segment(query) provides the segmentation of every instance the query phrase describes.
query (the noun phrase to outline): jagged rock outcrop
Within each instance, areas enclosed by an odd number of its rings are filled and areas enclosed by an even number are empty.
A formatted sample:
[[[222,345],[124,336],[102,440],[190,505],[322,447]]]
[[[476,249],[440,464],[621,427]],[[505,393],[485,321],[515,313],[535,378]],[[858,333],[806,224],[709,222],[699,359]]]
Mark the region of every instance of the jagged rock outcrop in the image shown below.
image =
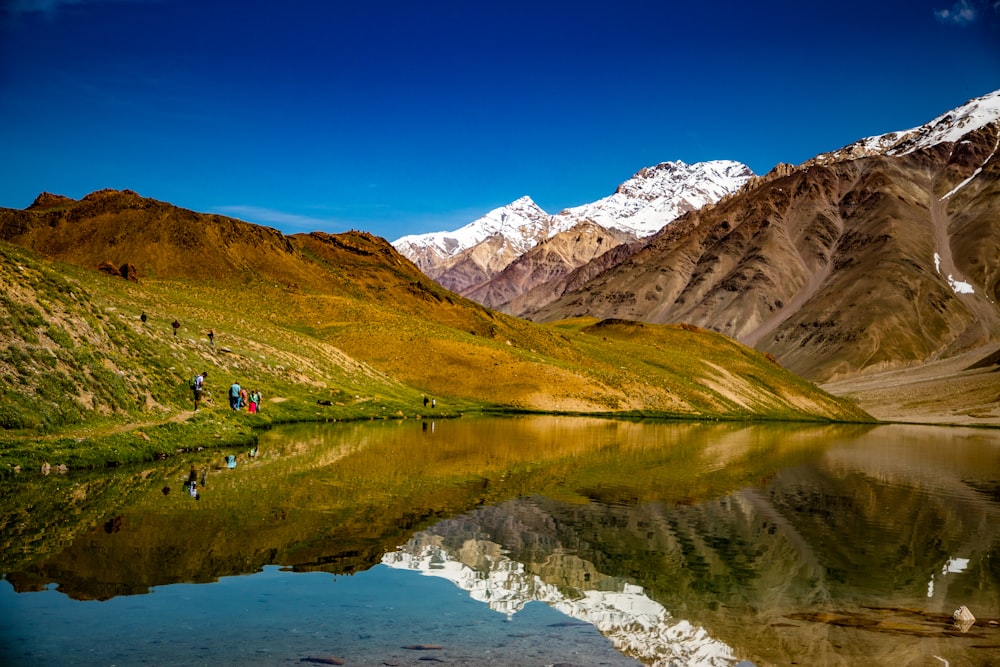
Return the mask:
[[[115,264],[109,261],[104,261],[96,267],[97,271],[106,275],[114,277],[120,277],[132,282],[138,282],[138,273],[134,265],[127,263],[117,268]]]
[[[55,208],[61,206],[65,206],[74,203],[75,200],[68,197],[47,192],[42,192],[36,198],[27,210],[38,210]]]

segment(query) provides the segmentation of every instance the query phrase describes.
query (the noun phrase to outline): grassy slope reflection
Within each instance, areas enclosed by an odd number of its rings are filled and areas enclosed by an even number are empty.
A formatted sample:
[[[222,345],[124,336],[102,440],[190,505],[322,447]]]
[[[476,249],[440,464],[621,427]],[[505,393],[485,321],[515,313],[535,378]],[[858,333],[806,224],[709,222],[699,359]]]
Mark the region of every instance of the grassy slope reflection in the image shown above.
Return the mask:
[[[364,569],[378,562],[383,552],[403,543],[415,530],[476,507],[527,495],[543,495],[581,505],[590,500],[689,504],[721,496],[745,486],[759,486],[775,473],[773,457],[757,458],[753,452],[764,449],[792,464],[808,444],[837,432],[858,432],[866,427],[830,426],[643,424],[605,420],[534,417],[519,419],[450,421],[446,423],[393,422],[334,426],[309,424],[275,431],[263,438],[259,456],[250,461],[243,455],[236,469],[227,469],[221,460],[201,459],[89,480],[76,476],[32,480],[4,491],[3,561],[10,580],[23,591],[55,580],[66,594],[85,599],[144,592],[151,586],[181,581],[208,581],[224,575],[252,572],[269,563],[343,573]],[[197,502],[182,491],[191,466],[204,481]]]

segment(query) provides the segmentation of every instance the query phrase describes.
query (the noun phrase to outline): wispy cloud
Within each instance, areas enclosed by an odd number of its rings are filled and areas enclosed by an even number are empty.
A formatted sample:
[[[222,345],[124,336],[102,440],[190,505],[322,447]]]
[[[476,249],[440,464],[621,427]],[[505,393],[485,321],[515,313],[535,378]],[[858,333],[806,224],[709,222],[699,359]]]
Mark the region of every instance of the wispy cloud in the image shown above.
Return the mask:
[[[55,12],[61,6],[79,4],[87,0],[12,0],[6,7],[7,12],[13,14],[40,13],[50,14]]]
[[[279,227],[282,231],[287,233],[342,230],[346,228],[341,221],[333,219],[326,219],[290,213],[267,208],[247,205],[226,206],[214,207],[213,212],[261,225]]]
[[[250,205],[213,206],[209,211],[256,224],[277,228],[285,234],[318,231],[337,233],[352,229],[370,232],[392,241],[404,235],[457,229],[482,216],[489,209],[480,207],[432,213],[391,211],[385,218],[367,216],[357,219],[346,216],[317,217],[292,213]]]
[[[52,17],[61,9],[72,6],[100,4],[126,4],[157,3],[163,0],[8,0],[4,5],[3,11],[10,17],[16,17],[28,14],[43,14]]]
[[[979,17],[979,12],[976,6],[969,0],[959,0],[949,8],[937,10],[934,13],[936,18],[943,23],[961,26],[968,25],[976,21]],[[994,9],[996,9],[998,3],[993,3]]]

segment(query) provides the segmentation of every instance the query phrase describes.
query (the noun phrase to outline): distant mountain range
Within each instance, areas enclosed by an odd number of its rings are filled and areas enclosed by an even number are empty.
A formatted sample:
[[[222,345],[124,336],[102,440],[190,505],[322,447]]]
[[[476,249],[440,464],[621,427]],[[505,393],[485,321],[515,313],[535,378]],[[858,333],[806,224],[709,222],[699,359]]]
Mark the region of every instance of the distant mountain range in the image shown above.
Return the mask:
[[[406,236],[392,242],[395,248],[441,285],[493,307],[502,307],[506,297],[521,294],[540,282],[560,276],[598,256],[612,247],[651,235],[681,214],[705,206],[738,189],[754,175],[747,166],[734,161],[716,161],[687,165],[677,160],[642,169],[606,198],[549,215],[527,196],[495,210],[455,231]],[[544,266],[531,281],[525,279],[535,272],[534,267],[519,270],[517,278],[503,276],[491,283],[502,271],[544,242],[552,240],[566,234],[557,253],[551,247],[542,251],[543,258],[537,261]],[[588,234],[588,229],[604,229],[604,233]]]

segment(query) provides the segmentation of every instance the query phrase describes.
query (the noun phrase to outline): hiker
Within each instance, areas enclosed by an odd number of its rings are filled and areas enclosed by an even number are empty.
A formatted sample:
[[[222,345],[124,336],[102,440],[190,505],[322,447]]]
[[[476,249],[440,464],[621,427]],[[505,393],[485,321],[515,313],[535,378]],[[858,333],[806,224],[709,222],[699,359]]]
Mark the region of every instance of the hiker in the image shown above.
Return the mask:
[[[188,479],[184,484],[185,489],[193,498],[198,499],[198,491],[197,472],[193,466],[192,466],[189,473]]]
[[[207,377],[207,371],[205,371],[200,374],[195,376],[192,381],[192,386],[194,398],[194,411],[198,413],[199,407],[199,402],[201,398],[204,386],[204,382]]]
[[[260,411],[260,400],[261,396],[258,390],[254,388],[251,392],[249,396],[249,411],[252,415]]]
[[[147,317],[146,313],[144,311],[141,313],[140,320],[143,322],[141,323],[146,323],[148,318]]]
[[[436,399],[432,399],[431,402],[431,406],[432,408],[436,408]]]
[[[245,388],[241,388],[239,392],[239,409],[243,409],[243,408],[247,407],[248,399],[248,393]]]
[[[429,402],[429,400],[425,395],[423,398],[423,406],[426,408]]]
[[[239,404],[241,388],[239,382],[237,381],[230,386],[229,392],[230,406],[232,410],[239,410]]]
[[[175,319],[172,324],[173,331],[173,335],[176,337],[179,329],[181,325],[177,319]]]
[[[210,341],[210,345],[214,347],[214,329],[210,329],[207,334]]]

